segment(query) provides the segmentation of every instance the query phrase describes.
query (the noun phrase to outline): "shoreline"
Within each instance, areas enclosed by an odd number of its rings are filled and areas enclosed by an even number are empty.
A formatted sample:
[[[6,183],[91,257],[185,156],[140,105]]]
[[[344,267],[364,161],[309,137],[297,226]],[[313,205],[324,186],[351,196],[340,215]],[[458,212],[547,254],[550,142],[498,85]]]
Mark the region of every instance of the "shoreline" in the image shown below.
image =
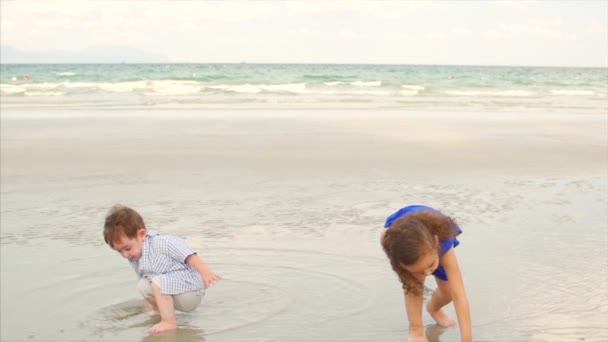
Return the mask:
[[[102,119],[136,118],[153,119],[195,119],[220,118],[224,119],[239,118],[269,118],[322,119],[331,118],[335,119],[366,118],[419,118],[452,119],[456,118],[484,120],[498,119],[499,120],[540,118],[559,119],[595,119],[599,121],[604,121],[608,126],[608,119],[605,108],[581,109],[555,108],[557,109],[517,108],[498,107],[494,108],[466,108],[462,107],[446,108],[359,107],[301,107],[290,105],[282,107],[271,107],[263,105],[259,107],[233,107],[222,105],[213,106],[161,105],[144,106],[140,105],[126,106],[124,104],[113,106],[83,107],[79,105],[72,107],[61,104],[54,106],[13,106],[0,103],[0,120],[41,119],[89,118]],[[298,115],[289,115],[296,112]],[[305,117],[299,114],[306,113]]]

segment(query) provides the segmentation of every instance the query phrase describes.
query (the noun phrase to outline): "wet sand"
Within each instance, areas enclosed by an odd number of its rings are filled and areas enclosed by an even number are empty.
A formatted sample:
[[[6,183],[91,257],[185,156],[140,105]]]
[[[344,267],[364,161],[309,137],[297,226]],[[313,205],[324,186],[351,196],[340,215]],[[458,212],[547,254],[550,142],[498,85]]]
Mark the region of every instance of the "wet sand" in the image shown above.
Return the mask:
[[[605,115],[557,113],[456,112],[328,111],[259,112],[255,111],[178,112],[138,110],[103,112],[2,111],[0,151],[1,183],[1,341],[24,341],[405,341],[408,332],[400,287],[377,243],[386,215],[409,203],[425,203],[454,216],[464,230],[458,254],[470,302],[476,341],[603,341],[608,339],[608,179],[608,122]],[[135,276],[126,261],[102,243],[102,219],[111,205],[118,202],[138,208],[149,227],[184,237],[225,280],[209,290],[200,308],[192,314],[178,314],[178,331],[150,337],[146,331],[156,321],[140,311],[143,301],[135,289]],[[458,340],[458,329],[439,329],[425,312],[429,341]]]

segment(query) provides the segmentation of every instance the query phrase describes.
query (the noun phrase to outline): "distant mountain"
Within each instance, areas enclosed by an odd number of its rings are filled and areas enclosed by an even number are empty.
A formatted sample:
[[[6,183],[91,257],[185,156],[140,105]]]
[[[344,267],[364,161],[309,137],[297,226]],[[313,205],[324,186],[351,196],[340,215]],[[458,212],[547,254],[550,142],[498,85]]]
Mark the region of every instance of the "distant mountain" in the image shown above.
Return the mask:
[[[70,64],[75,63],[166,63],[172,61],[165,56],[141,50],[133,47],[117,45],[103,45],[93,46],[77,52],[72,52],[56,50],[21,50],[10,46],[0,45],[0,64],[40,64],[47,63],[51,64],[60,63]]]

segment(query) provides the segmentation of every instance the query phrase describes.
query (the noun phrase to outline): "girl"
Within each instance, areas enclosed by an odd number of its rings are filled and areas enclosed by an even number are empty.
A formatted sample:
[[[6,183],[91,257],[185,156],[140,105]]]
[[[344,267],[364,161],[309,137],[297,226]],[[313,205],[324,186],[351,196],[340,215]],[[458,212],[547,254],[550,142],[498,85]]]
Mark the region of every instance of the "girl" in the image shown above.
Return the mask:
[[[399,210],[388,217],[385,226],[386,230],[381,239],[382,246],[390,261],[392,268],[397,274],[403,285],[407,315],[409,320],[409,341],[427,341],[424,332],[422,321],[422,310],[424,281],[427,276],[433,275],[437,283],[437,288],[425,307],[439,325],[451,328],[456,323],[442,311],[442,307],[454,300],[462,341],[472,341],[471,322],[468,302],[465,291],[461,274],[454,251],[459,242],[455,237],[462,232],[453,219],[432,208],[421,205],[410,205]]]

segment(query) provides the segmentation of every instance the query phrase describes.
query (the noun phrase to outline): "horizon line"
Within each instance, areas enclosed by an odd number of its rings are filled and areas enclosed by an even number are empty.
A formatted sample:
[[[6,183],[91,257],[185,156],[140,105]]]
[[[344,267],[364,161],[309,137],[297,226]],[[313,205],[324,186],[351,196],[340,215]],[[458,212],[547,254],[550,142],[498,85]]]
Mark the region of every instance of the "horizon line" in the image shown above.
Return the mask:
[[[25,63],[4,63],[0,61],[0,65],[89,65],[148,65],[189,64],[212,65],[222,64],[235,65],[364,65],[387,66],[438,66],[461,67],[507,67],[542,68],[589,68],[608,69],[608,64],[601,66],[562,65],[537,65],[515,64],[429,64],[407,63],[358,63],[316,62],[311,63],[309,62],[47,62]]]

